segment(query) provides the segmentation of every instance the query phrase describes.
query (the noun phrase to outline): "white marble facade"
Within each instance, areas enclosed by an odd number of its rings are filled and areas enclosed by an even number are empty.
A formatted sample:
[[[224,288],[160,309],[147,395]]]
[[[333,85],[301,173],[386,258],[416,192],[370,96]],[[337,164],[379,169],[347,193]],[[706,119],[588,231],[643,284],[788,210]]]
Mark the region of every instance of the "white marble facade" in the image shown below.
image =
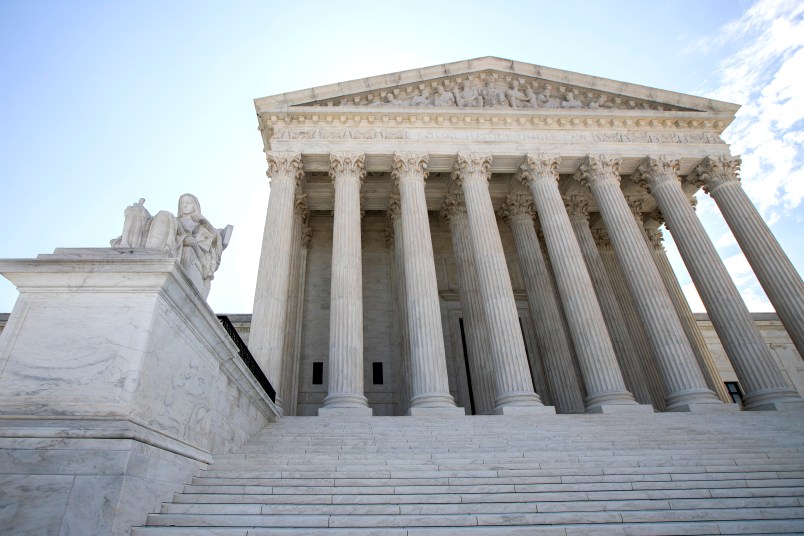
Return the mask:
[[[719,136],[734,118],[738,105],[495,58],[486,57],[265,97],[255,101],[272,184],[251,332],[253,353],[283,396],[279,403],[287,415],[371,414],[375,415],[635,411],[724,411],[729,400],[719,368],[669,270],[657,231],[666,223],[710,313],[711,322],[743,392],[744,409],[781,409],[802,400],[750,316],[690,204],[701,187],[717,201],[756,270],[794,345],[802,338],[802,283],[739,185],[739,161]]]

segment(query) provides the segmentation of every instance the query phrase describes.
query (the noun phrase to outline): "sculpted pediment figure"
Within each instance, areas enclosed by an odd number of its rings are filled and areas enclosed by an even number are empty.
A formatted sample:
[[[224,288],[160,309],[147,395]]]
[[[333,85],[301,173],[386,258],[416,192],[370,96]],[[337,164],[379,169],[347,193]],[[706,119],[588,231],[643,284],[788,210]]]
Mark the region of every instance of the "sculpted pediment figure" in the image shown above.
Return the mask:
[[[233,228],[230,224],[222,229],[215,228],[201,213],[200,203],[194,195],[186,193],[179,198],[176,216],[167,211],[161,211],[152,216],[144,206],[144,198],[125,209],[123,230],[120,236],[110,241],[110,247],[158,249],[172,256],[178,260],[203,298],[208,296],[212,279],[220,264],[222,252],[228,245]]]

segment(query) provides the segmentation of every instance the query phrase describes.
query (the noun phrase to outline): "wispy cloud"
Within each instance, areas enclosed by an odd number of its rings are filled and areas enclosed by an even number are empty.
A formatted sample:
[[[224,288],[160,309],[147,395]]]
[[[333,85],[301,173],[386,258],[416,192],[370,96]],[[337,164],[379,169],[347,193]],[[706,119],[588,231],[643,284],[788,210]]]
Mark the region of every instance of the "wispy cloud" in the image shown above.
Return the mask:
[[[731,145],[731,153],[742,157],[741,175],[743,186],[769,225],[788,219],[792,219],[804,200],[804,78],[804,4],[799,0],[757,0],[741,17],[726,24],[713,37],[693,45],[703,51],[719,54],[722,58],[714,75],[699,92],[716,99],[743,104],[734,121],[723,135],[724,140]],[[743,254],[735,246],[735,242],[713,201],[707,196],[701,196],[698,211],[750,311],[773,310]],[[685,292],[694,310],[703,305],[682,271]]]

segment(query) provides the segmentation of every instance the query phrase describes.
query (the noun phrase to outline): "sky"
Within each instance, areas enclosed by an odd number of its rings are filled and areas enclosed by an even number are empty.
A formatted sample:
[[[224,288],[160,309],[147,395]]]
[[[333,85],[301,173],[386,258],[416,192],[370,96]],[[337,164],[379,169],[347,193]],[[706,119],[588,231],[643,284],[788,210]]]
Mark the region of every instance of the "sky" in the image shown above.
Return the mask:
[[[637,0],[391,2],[329,1],[94,1],[3,0],[0,4],[0,208],[4,224],[0,239],[0,258],[31,258],[59,247],[106,247],[122,230],[124,208],[143,196],[151,213],[175,209],[179,195],[189,191],[200,199],[203,215],[219,228],[232,223],[234,232],[212,286],[208,302],[217,313],[251,313],[269,188],[253,99],[363,77],[485,56],[494,56],[742,104],[736,120],[722,136],[742,158],[742,183],[800,272],[804,266],[804,241],[800,238],[804,207],[804,2],[779,0]],[[697,210],[751,311],[773,310],[712,200],[701,191]],[[667,232],[667,249],[694,311],[704,310]],[[0,277],[0,312],[10,312],[18,293],[8,281]]]

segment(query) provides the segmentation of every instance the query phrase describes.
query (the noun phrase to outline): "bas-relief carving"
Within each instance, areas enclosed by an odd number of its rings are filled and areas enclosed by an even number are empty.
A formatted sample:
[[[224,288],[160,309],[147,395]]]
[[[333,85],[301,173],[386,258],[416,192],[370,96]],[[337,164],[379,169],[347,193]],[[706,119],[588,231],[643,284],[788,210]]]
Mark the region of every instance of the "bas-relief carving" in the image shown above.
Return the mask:
[[[505,130],[493,131],[414,129],[395,130],[389,129],[310,128],[296,128],[278,127],[274,129],[272,139],[283,140],[300,140],[315,139],[346,140],[350,139],[361,140],[449,140],[490,141],[526,141],[550,143],[650,143],[662,144],[673,143],[700,144],[719,144],[723,143],[719,136],[710,133],[644,132],[534,132],[517,132]]]
[[[611,108],[616,109],[679,110],[683,108],[566,85],[558,85],[546,81],[514,79],[510,77],[499,77],[491,73],[467,78],[458,77],[346,96],[335,99],[303,104],[303,106],[442,107],[483,108],[523,108],[562,109],[585,108],[590,109]]]
[[[144,206],[145,198],[140,198],[138,202],[126,208],[124,212],[124,226],[121,236],[110,241],[111,247],[159,249],[178,259],[194,285],[204,298],[208,296],[212,279],[219,266],[222,252],[228,245],[233,227],[229,225],[223,229],[217,229],[202,215],[199,200],[193,194],[183,194],[179,200],[176,216],[166,211],[160,211],[153,218]]]

